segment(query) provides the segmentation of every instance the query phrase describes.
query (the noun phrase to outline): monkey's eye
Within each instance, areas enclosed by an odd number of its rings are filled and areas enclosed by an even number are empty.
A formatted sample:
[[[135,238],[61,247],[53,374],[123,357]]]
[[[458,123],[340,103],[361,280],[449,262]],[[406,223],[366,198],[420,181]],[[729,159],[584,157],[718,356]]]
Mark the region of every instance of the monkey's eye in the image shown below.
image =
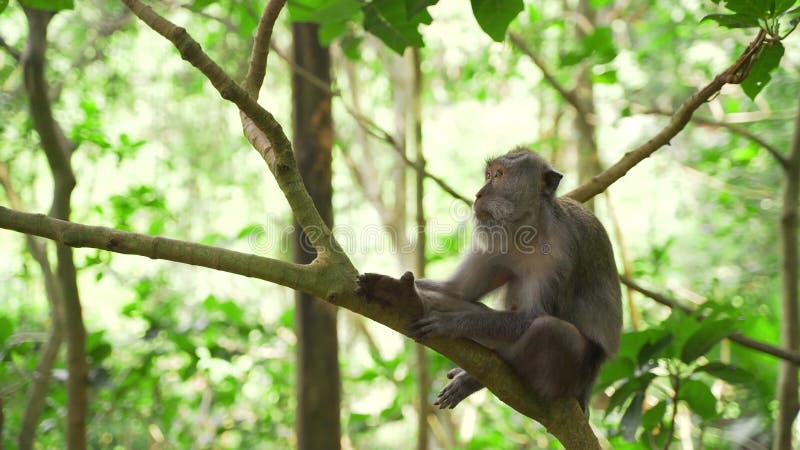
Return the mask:
[[[494,174],[494,178],[498,178],[502,176],[503,174],[502,170],[496,170]]]

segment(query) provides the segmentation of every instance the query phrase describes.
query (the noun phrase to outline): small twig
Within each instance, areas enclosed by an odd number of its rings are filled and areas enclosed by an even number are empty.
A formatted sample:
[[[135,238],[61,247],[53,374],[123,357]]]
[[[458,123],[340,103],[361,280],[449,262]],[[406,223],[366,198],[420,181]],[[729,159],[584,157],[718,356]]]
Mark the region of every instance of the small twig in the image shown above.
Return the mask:
[[[272,32],[278,16],[287,0],[270,0],[267,4],[261,17],[254,38],[253,48],[251,54],[249,67],[244,84],[245,90],[252,96],[257,99],[259,90],[265,77],[267,60],[270,48]]]
[[[21,56],[20,52],[15,49],[8,44],[7,43],[1,36],[0,38],[0,47],[1,47],[17,62],[21,61],[20,60]]]
[[[509,32],[509,36],[512,43],[523,53],[528,56],[541,71],[545,80],[557,91],[565,101],[575,108],[578,114],[583,115],[585,111],[578,97],[573,90],[568,89],[559,82],[548,68],[541,56],[537,53],[527,44],[522,36],[515,32]]]
[[[800,352],[781,348],[746,336],[739,332],[728,335],[728,339],[743,346],[764,353],[769,354],[778,358],[800,364]],[[624,275],[620,275],[620,281],[627,286],[639,292],[645,296],[659,303],[672,309],[678,309],[689,315],[695,314],[695,310],[661,294],[643,287]],[[702,321],[702,318],[697,319]]]
[[[346,112],[355,119],[358,126],[369,135],[388,144],[392,149],[398,153],[405,164],[415,169],[418,163],[410,159],[405,155],[401,151],[398,143],[392,134],[345,102],[339,90],[333,89],[312,74],[302,68],[298,67],[287,55],[273,44],[272,47],[274,53],[287,63],[293,71],[319,88],[327,91],[334,97],[338,97]],[[432,180],[446,193],[469,206],[473,203],[467,198],[459,193],[440,177],[425,170],[423,172],[424,176]]]
[[[717,121],[707,118],[698,116],[694,116],[690,121],[700,126],[715,128],[722,128],[751,141],[760,146],[770,153],[784,169],[787,167],[787,159],[777,148],[762,138],[749,131],[743,127],[730,123]],[[645,113],[666,116],[672,115],[669,112],[656,109],[651,109]]]

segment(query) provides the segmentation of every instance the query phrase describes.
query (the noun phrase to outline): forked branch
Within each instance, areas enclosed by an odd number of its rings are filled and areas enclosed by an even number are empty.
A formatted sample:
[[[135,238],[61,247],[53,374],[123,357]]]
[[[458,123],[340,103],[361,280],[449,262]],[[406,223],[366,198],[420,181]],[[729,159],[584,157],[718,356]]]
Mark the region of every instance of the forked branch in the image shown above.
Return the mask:
[[[757,36],[737,60],[723,72],[715,77],[710,83],[685,100],[672,116],[669,123],[657,134],[639,147],[625,154],[618,162],[566,195],[580,202],[584,202],[602,192],[609,186],[622,177],[632,168],[656,151],[665,145],[683,129],[691,119],[694,112],[703,104],[719,92],[724,85],[731,83],[740,83],[746,75],[754,59],[766,41],[766,33],[762,29]]]

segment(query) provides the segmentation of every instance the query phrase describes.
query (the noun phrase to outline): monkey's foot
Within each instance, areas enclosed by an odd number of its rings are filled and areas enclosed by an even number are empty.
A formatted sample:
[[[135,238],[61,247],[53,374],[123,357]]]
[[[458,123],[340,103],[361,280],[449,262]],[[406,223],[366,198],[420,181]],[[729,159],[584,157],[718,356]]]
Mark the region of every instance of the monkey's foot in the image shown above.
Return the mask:
[[[483,387],[479,381],[460,368],[455,368],[448,372],[447,377],[452,380],[446,385],[438,395],[435,405],[442,409],[452,409],[465,398]]]
[[[412,272],[406,272],[401,278],[397,279],[382,274],[370,273],[361,274],[357,278],[357,283],[356,294],[364,297],[369,301],[374,301],[385,307],[393,307],[408,313],[413,317],[420,317],[423,313],[423,307],[415,287],[414,278]]]

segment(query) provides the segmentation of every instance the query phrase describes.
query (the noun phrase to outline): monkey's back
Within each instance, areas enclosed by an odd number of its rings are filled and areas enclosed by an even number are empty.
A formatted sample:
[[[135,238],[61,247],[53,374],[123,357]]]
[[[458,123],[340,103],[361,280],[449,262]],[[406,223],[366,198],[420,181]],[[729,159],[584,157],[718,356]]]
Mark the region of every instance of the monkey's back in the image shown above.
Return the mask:
[[[560,197],[555,200],[553,215],[560,228],[561,250],[571,257],[574,262],[569,273],[562,278],[563,285],[560,290],[559,301],[569,303],[558,307],[561,318],[574,324],[586,337],[600,346],[608,356],[618,352],[622,323],[622,307],[619,280],[610,239],[601,222],[587,209],[581,204],[570,198]]]

